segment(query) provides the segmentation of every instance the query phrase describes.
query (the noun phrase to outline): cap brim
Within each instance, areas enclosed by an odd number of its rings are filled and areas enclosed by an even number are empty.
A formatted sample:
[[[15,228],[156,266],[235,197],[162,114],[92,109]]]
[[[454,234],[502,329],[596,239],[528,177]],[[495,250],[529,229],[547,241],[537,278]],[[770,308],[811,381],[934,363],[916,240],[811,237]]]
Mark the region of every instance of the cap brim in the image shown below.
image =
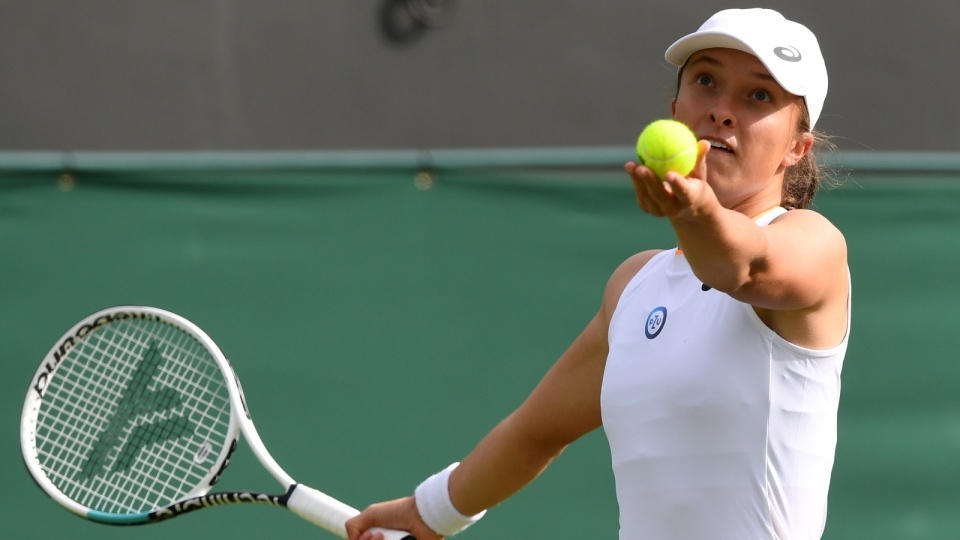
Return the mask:
[[[669,47],[665,53],[665,59],[672,64],[679,67],[684,65],[691,55],[700,50],[715,48],[725,48],[739,50],[755,56],[761,61],[781,87],[792,94],[803,97],[807,96],[807,91],[803,84],[790,80],[783,79],[781,74],[775,72],[764,56],[758,53],[756,49],[740,39],[724,32],[713,32],[707,31],[689,35],[682,38]]]
[[[673,65],[682,66],[692,54],[700,50],[712,48],[728,48],[740,50],[758,56],[755,50],[741,40],[726,33],[718,32],[703,32],[682,37],[665,51],[665,59]]]

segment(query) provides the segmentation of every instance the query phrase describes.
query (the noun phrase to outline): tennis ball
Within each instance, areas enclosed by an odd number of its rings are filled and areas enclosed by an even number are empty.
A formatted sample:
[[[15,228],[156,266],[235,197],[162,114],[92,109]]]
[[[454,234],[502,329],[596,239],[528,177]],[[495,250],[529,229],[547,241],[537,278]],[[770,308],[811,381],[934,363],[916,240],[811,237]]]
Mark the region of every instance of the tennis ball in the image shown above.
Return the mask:
[[[678,121],[670,119],[662,119],[650,123],[641,133],[638,139],[636,148],[641,164],[649,168],[662,180],[668,171],[674,171],[684,176],[688,175],[693,169],[696,163],[698,154],[698,141],[692,131],[685,125]]]

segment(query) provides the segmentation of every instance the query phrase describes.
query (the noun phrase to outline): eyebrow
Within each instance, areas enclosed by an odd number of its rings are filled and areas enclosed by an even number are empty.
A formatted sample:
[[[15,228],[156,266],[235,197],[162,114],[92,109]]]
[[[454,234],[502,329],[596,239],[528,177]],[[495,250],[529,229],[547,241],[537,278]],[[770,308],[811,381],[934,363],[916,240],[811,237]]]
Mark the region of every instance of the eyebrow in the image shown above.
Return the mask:
[[[687,63],[686,67],[691,67],[701,63],[707,64],[714,67],[721,68],[725,65],[719,60],[705,53],[695,57],[694,60]],[[776,79],[768,73],[755,71],[751,74],[756,78],[766,81],[776,82]]]

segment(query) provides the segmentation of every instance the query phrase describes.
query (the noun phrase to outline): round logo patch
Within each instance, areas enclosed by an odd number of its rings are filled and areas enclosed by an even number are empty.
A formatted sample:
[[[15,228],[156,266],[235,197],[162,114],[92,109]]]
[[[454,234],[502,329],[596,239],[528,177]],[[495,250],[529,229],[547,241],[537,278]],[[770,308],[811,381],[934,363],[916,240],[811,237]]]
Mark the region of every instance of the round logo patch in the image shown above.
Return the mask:
[[[648,339],[653,339],[657,337],[664,327],[667,317],[667,309],[661,306],[653,309],[646,320],[645,329],[645,334]]]
[[[794,47],[790,46],[784,46],[782,47],[778,47],[774,50],[774,54],[781,59],[790,62],[799,62],[802,58],[800,51]]]

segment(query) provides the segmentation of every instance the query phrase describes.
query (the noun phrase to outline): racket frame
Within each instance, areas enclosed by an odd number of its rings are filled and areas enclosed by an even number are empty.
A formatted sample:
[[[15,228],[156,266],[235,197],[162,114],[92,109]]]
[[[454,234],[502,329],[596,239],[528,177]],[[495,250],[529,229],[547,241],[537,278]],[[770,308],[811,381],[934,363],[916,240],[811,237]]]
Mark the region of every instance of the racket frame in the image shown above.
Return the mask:
[[[21,452],[26,467],[37,485],[53,499],[74,514],[97,522],[120,525],[145,523],[152,520],[151,512],[112,513],[90,508],[79,503],[61,491],[42,469],[36,442],[40,409],[49,381],[54,378],[61,361],[75,347],[102,326],[122,320],[135,319],[144,319],[171,323],[188,332],[213,354],[225,380],[230,401],[231,412],[223,446],[210,469],[195,487],[178,500],[186,500],[206,494],[219,479],[229,462],[230,456],[237,446],[242,424],[237,403],[243,404],[242,394],[233,387],[237,379],[225,358],[211,338],[200,329],[182,317],[156,308],[141,306],[116,306],[99,311],[86,317],[77,323],[57,341],[47,354],[31,380],[22,411],[20,429]]]
[[[238,377],[229,361],[218,346],[202,329],[183,317],[155,307],[124,305],[104,309],[88,316],[73,326],[49,351],[31,380],[21,415],[21,450],[26,467],[39,487],[56,502],[76,515],[97,522],[114,525],[133,525],[157,522],[205,507],[237,503],[263,503],[286,507],[304,519],[346,539],[344,522],[360,512],[356,509],[312,488],[299,484],[283,470],[268,451],[254,426]],[[48,382],[53,378],[62,359],[85,338],[100,327],[118,320],[131,318],[156,320],[174,325],[190,334],[201,343],[214,358],[224,378],[230,401],[230,418],[224,445],[207,475],[187,494],[164,506],[148,511],[122,514],[99,511],[82,505],[64,493],[48,478],[41,465],[36,443],[38,416]],[[207,494],[224,472],[238,443],[241,433],[262,466],[287,490],[281,495],[236,491]],[[388,540],[411,538],[406,532],[374,529],[384,533]]]

